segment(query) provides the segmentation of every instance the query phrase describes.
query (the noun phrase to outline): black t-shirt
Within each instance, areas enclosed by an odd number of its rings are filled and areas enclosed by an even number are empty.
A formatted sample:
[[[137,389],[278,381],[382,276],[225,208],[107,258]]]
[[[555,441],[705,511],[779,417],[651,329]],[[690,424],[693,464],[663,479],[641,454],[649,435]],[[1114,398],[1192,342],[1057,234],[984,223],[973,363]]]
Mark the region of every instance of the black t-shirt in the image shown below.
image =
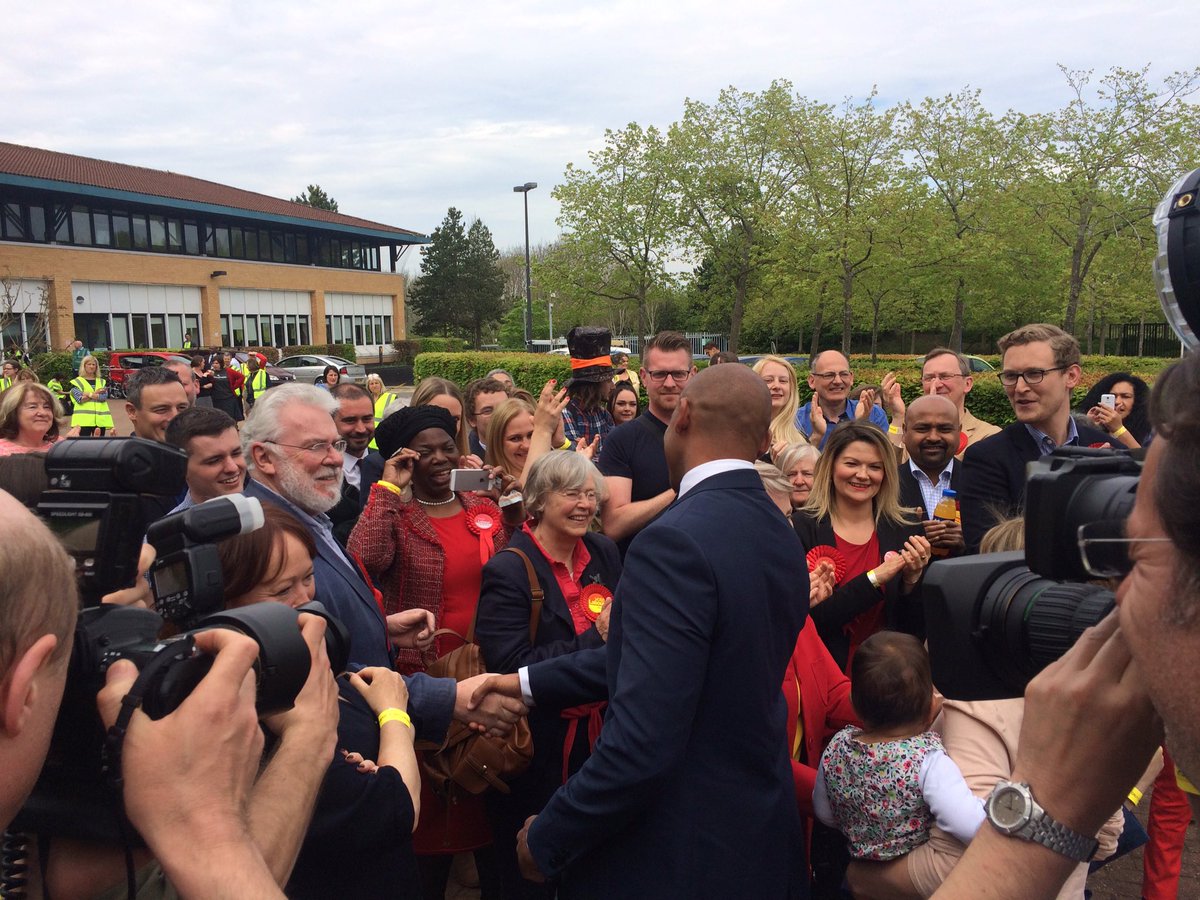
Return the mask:
[[[671,487],[670,478],[662,442],[668,425],[647,410],[633,421],[620,425],[606,436],[599,466],[602,475],[631,479],[631,501],[638,502],[656,497]],[[618,542],[623,557],[632,539],[633,535]]]

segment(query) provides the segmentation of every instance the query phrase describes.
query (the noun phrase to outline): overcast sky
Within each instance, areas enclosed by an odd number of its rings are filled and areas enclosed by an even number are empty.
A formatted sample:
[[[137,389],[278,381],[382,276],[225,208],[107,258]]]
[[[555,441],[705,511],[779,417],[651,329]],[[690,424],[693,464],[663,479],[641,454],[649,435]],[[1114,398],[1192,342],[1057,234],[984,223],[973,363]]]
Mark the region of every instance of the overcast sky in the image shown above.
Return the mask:
[[[287,198],[314,181],[337,199],[343,212],[429,234],[452,205],[485,221],[502,250],[524,243],[521,199],[511,186],[534,180],[540,187],[529,195],[531,239],[535,244],[555,238],[557,210],[549,195],[568,162],[587,165],[587,152],[602,145],[604,130],[633,122],[666,126],[679,117],[685,97],[711,102],[725,85],[758,92],[776,78],[789,79],[804,96],[829,102],[866,94],[876,84],[884,104],[978,87],[991,110],[1045,111],[1065,102],[1065,83],[1055,64],[1098,70],[1153,64],[1152,78],[1195,65],[1195,3],[1118,0],[1015,0],[792,2],[642,0],[617,2],[415,3],[342,0],[336,3],[222,2],[4,2],[4,51],[0,56],[0,139],[195,176]]]

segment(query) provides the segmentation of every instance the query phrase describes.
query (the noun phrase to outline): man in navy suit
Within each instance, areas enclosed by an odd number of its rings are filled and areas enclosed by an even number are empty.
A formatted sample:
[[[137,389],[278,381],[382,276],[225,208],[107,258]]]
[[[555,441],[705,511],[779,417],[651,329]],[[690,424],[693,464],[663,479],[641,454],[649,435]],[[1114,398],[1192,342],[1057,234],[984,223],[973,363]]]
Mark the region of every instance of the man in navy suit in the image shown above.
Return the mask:
[[[588,761],[526,826],[517,848],[527,877],[558,878],[560,897],[786,898],[807,895],[803,841],[786,743],[786,712],[780,684],[808,608],[808,577],[803,551],[793,531],[765,493],[751,462],[767,449],[771,398],[763,383],[745,366],[718,366],[690,378],[663,441],[676,501],[635,538],[626,557],[606,646],[537,663],[519,674],[533,699],[547,705],[568,704],[606,690],[609,702],[603,729]]]
[[[287,510],[310,530],[318,550],[313,562],[316,596],[346,627],[350,636],[349,660],[352,667],[391,666],[390,641],[413,629],[432,628],[422,610],[405,611],[386,618],[362,572],[333,538],[332,524],[326,513],[340,501],[343,475],[342,441],[333,418],[338,403],[328,392],[311,385],[292,383],[271,389],[257,401],[241,432],[246,461],[252,475],[244,493]],[[452,718],[487,725],[497,732],[506,732],[525,711],[523,705],[506,697],[468,714],[467,705],[476,682],[433,678],[420,674],[406,679],[410,696],[409,707],[420,739],[442,741]]]
[[[1002,355],[1002,371],[998,374],[1018,420],[998,433],[968,447],[963,459],[963,486],[960,501],[967,552],[977,552],[982,535],[1003,516],[1013,516],[1022,513],[1027,464],[1065,445],[1111,447],[1108,434],[1086,425],[1077,425],[1071,414],[1071,394],[1081,377],[1079,344],[1073,336],[1051,324],[1031,324],[1012,331],[997,342]]]

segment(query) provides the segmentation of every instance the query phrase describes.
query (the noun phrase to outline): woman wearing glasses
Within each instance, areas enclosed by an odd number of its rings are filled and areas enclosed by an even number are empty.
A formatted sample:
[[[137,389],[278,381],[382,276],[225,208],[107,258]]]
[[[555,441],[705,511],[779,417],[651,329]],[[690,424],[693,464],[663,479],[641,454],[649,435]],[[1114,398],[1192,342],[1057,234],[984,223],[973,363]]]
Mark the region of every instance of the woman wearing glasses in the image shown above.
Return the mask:
[[[381,592],[386,615],[419,607],[434,613],[436,627],[451,629],[464,637],[469,635],[479,599],[483,565],[505,546],[524,515],[520,504],[507,505],[503,515],[492,496],[451,490],[451,471],[461,466],[455,419],[444,408],[427,405],[403,408],[385,418],[374,435],[385,462],[382,478],[372,486],[366,506],[348,540],[347,551],[362,564]],[[486,883],[494,869],[490,852],[491,837],[484,818],[482,802],[472,795],[441,796],[426,781],[421,795],[422,816],[414,840],[426,896],[443,897],[453,854],[474,850],[485,896],[497,896]],[[395,667],[406,674],[422,671],[433,661],[462,645],[461,639],[444,634],[433,649],[398,651]]]
[[[874,632],[887,628],[923,636],[923,614],[918,586],[933,555],[916,516],[900,506],[895,453],[883,432],[871,425],[853,422],[840,424],[829,438],[815,469],[814,482],[805,507],[793,514],[793,524],[809,557],[810,569],[826,558],[834,564],[837,586],[830,597],[811,608],[810,614],[825,645],[845,672],[858,645]]]
[[[531,519],[512,536],[507,548],[523,552],[532,569],[514,552],[499,552],[485,567],[475,634],[491,672],[511,673],[540,660],[602,646],[607,637],[611,598],[621,574],[620,555],[613,540],[590,530],[606,492],[603,476],[582,453],[552,452],[540,456],[528,466],[524,491],[525,505]],[[566,779],[583,765],[600,730],[603,704],[591,704],[566,710],[536,708],[529,713],[535,754],[529,771],[511,783],[512,794],[488,793],[488,810],[507,897],[554,897],[554,885],[536,885],[521,879],[516,861],[516,836],[528,816],[537,813]],[[543,594],[535,632],[531,637],[534,584]]]

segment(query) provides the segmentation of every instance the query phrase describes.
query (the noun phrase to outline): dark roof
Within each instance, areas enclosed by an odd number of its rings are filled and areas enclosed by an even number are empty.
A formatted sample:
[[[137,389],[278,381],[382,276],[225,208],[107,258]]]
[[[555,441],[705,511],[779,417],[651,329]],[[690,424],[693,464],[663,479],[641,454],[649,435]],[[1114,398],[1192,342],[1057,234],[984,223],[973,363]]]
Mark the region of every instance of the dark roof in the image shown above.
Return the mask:
[[[55,182],[138,195],[149,200],[164,199],[294,220],[309,220],[314,228],[324,226],[337,230],[367,230],[395,235],[400,243],[424,242],[428,238],[417,232],[313,207],[180,174],[3,142],[0,142],[0,182],[7,175],[47,182]]]

